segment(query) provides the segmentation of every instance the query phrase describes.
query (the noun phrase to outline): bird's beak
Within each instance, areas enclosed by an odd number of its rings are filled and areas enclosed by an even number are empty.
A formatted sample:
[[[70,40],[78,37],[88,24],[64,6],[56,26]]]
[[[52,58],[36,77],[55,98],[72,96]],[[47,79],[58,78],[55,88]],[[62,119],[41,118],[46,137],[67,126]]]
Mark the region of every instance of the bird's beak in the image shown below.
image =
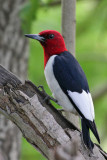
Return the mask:
[[[46,39],[38,34],[25,34],[26,37],[38,40],[38,41],[42,42],[46,41],[44,40]]]

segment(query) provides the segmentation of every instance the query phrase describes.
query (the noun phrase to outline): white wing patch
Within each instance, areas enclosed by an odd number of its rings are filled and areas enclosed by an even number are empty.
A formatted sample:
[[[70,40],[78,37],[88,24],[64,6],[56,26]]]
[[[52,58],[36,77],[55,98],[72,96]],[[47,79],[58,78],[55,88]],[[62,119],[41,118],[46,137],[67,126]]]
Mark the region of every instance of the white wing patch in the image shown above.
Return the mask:
[[[86,93],[83,89],[83,92],[82,93],[72,92],[68,90],[68,94],[76,105],[81,112],[84,116],[86,118],[89,120],[93,121],[95,117],[94,112],[94,108],[92,98],[90,93]]]

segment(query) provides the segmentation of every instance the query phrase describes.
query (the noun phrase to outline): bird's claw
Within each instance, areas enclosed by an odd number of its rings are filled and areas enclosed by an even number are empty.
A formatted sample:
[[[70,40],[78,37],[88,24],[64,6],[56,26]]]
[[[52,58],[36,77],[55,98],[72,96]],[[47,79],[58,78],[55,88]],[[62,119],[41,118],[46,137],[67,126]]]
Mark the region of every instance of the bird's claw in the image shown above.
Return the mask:
[[[57,109],[59,113],[63,114],[61,113],[65,111],[62,109]]]
[[[43,86],[41,85],[39,85],[38,88],[39,90],[41,87],[42,92],[46,94],[46,93]]]
[[[51,100],[58,104],[58,101],[52,97],[48,95],[45,91],[43,86],[41,85],[39,86],[38,87],[39,89],[40,87],[43,93],[44,93],[45,97],[43,100],[43,103],[47,101],[48,101],[48,104],[50,104],[50,100]]]

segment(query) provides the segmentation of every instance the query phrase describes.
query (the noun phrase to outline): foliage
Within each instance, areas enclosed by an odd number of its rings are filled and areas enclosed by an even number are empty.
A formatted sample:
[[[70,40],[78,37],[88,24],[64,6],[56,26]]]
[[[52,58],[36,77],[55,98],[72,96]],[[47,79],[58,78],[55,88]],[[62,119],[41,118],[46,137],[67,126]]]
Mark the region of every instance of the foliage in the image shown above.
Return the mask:
[[[23,137],[22,140],[22,153],[21,158],[22,156],[21,160],[45,160],[45,158],[37,151],[28,143],[26,141]]]
[[[22,23],[22,28],[24,33],[28,33],[31,32],[31,29],[32,23],[35,19],[36,21],[37,12],[40,6],[42,6],[44,3],[44,6],[46,6],[52,2],[56,2],[58,0],[30,0],[27,2],[21,7],[20,12],[20,17],[22,22],[21,25]]]
[[[22,28],[25,33],[27,33],[31,31],[31,27],[32,23],[36,18],[37,12],[39,5],[39,1],[37,0],[29,0],[28,2],[23,5],[20,11],[20,17],[22,21]]]

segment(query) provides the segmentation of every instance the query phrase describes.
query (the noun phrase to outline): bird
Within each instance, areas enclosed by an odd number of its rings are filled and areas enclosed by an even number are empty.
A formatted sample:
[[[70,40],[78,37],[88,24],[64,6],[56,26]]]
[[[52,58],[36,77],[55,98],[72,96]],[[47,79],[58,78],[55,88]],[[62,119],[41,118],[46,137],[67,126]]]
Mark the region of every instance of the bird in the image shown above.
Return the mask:
[[[47,83],[53,95],[53,96],[57,101],[60,106],[66,111],[79,115],[81,120],[82,135],[82,139],[86,148],[93,152],[94,144],[91,139],[90,136],[90,130],[91,130],[99,143],[100,143],[100,140],[98,132],[96,127],[95,120],[94,106],[87,79],[85,74],[82,68],[72,53],[69,52],[66,47],[63,36],[57,31],[53,30],[45,30],[43,31],[42,31],[38,34],[26,34],[25,36],[36,40],[39,41],[43,48],[44,52],[44,72]]]

